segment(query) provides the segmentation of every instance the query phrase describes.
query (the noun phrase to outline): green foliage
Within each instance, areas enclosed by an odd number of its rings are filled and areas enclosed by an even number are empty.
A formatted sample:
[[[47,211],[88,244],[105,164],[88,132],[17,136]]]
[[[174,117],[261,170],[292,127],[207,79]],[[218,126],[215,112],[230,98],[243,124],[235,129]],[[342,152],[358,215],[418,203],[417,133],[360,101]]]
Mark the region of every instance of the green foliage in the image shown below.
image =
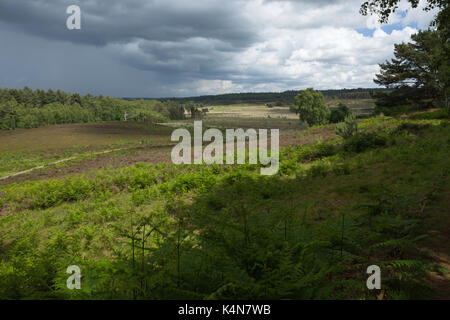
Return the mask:
[[[306,162],[316,160],[325,157],[331,156],[337,153],[338,149],[335,144],[327,142],[325,143],[318,143],[314,145],[310,146],[305,146],[299,145],[301,146],[292,147],[281,152],[281,157],[282,161],[285,157],[293,158],[296,162]]]
[[[413,42],[409,43],[396,44],[394,52],[395,57],[390,61],[380,64],[381,72],[375,76],[374,82],[387,88],[394,89],[392,92],[377,94],[377,106],[387,108],[400,105],[411,105],[415,107],[432,107],[438,105],[444,105],[448,106],[448,94],[450,89],[449,76],[449,70],[448,39],[442,38],[442,34],[436,30],[425,30],[411,36]]]
[[[321,92],[315,91],[311,88],[308,88],[295,97],[295,104],[297,108],[296,113],[298,113],[301,120],[305,122],[310,126],[326,124],[329,122],[330,114],[331,112],[324,102],[324,98]]]
[[[346,116],[344,122],[342,123],[338,123],[335,128],[335,133],[345,139],[347,139],[353,136],[357,133],[358,129],[358,125],[356,121],[356,117],[351,113],[350,114]]]
[[[337,109],[335,109],[331,110],[330,119],[330,123],[339,123],[345,121],[346,117],[350,115],[350,109],[345,105],[341,103],[340,102]]]
[[[364,151],[370,148],[376,148],[385,146],[387,144],[388,140],[386,136],[375,132],[369,133],[359,133],[349,138],[344,142],[343,147],[345,151],[359,153]]]
[[[427,123],[423,124],[418,123],[404,122],[397,127],[397,131],[401,132],[402,130],[415,134],[417,134],[423,131],[431,126],[431,125]]]
[[[89,95],[81,96],[77,94],[70,95],[60,91],[55,92],[50,89],[46,92],[41,90],[32,90],[25,87],[23,90],[9,89],[0,89],[0,129],[6,130],[18,128],[33,128],[48,125],[56,124],[110,121],[119,121],[126,120],[153,122],[162,122],[168,119],[184,119],[184,109],[178,103],[171,101],[161,102],[153,100],[135,100],[131,101],[100,96],[96,97]]]
[[[381,107],[377,106],[375,110],[376,115],[377,114],[383,114],[386,116],[396,116],[406,114],[414,110],[413,108],[407,105],[398,105],[400,106],[386,107]]]
[[[360,11],[361,15],[374,14],[378,15],[380,23],[386,23],[391,15],[398,9],[398,5],[401,0],[371,0],[369,1],[365,1],[361,6]],[[448,6],[447,0],[427,0],[426,5],[422,10],[430,10],[434,8],[444,8]],[[416,8],[420,2],[417,0],[408,0],[408,1],[412,8]]]
[[[448,110],[449,109],[441,109],[431,112],[427,112],[415,114],[410,116],[410,119],[417,120],[422,120],[441,119],[446,119],[450,118],[450,114]]]
[[[178,120],[185,119],[185,111],[183,106],[173,101],[166,101],[165,104],[166,108],[168,112],[168,117],[173,120]]]

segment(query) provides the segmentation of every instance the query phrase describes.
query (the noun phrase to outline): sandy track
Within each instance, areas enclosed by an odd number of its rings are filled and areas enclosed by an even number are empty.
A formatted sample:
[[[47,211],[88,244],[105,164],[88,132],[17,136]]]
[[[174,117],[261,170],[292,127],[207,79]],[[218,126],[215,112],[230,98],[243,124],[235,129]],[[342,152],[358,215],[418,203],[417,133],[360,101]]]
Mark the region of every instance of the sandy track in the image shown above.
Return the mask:
[[[0,180],[5,180],[14,177],[29,173],[35,170],[42,169],[46,167],[54,165],[72,160],[77,159],[80,155],[76,156],[74,156],[49,163],[22,171],[3,177],[0,178]],[[120,149],[115,149],[107,150],[99,152],[90,153],[90,155],[100,155],[122,150],[127,149],[128,148],[118,148]]]

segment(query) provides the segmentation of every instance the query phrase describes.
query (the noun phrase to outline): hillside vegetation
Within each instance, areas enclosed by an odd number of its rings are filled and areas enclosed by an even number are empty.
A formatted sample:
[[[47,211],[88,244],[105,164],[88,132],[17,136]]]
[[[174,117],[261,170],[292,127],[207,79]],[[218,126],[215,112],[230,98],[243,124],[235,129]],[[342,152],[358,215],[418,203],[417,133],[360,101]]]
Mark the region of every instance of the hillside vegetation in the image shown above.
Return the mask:
[[[9,184],[0,187],[0,298],[19,299],[41,298],[100,299],[377,299],[434,298],[444,294],[449,272],[437,258],[449,256],[450,218],[448,214],[449,195],[448,190],[450,131],[448,119],[434,119],[398,119],[387,117],[368,118],[359,123],[359,132],[347,141],[333,135],[315,144],[286,147],[281,152],[280,172],[275,176],[260,176],[258,165],[218,166],[161,164],[154,166],[142,163],[127,167],[97,171],[88,175],[73,175],[62,178]],[[369,291],[366,287],[366,268],[374,263],[382,268],[382,290]],[[82,290],[69,290],[66,286],[68,265],[79,265],[82,275]],[[328,126],[316,130],[330,130]]]

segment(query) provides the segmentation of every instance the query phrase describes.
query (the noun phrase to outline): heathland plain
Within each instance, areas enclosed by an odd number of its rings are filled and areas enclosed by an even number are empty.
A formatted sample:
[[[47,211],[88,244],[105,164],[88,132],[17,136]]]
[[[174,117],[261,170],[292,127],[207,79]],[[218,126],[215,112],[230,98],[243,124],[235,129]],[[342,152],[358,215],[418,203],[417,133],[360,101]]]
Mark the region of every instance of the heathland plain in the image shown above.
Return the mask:
[[[346,141],[334,133],[334,124],[307,128],[280,110],[259,106],[262,117],[239,106],[243,115],[216,114],[214,110],[227,112],[226,107],[212,107],[203,119],[203,124],[225,128],[280,128],[280,168],[275,176],[261,176],[260,165],[174,165],[170,160],[172,127],[158,124],[129,121],[53,125],[31,129],[0,132],[1,168],[0,199],[0,297],[6,299],[357,299],[449,298],[450,219],[448,212],[449,194],[448,189],[450,130],[448,118],[442,117],[441,111],[406,114],[398,117],[376,116],[358,120],[358,133]],[[375,264],[381,268],[382,286],[380,290],[368,290],[366,268]],[[78,265],[81,271],[81,290],[71,290],[66,287],[67,266]],[[191,120],[184,120],[175,124],[191,128]],[[38,166],[43,167],[15,175]]]

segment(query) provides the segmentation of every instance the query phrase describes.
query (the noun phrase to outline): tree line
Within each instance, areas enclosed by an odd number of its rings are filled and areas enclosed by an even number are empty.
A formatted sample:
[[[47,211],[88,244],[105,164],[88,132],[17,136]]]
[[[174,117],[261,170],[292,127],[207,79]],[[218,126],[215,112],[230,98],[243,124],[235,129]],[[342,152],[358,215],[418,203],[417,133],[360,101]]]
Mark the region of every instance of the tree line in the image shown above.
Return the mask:
[[[158,122],[170,119],[184,119],[184,106],[177,102],[172,101],[142,100],[129,101],[122,99],[101,96],[83,95],[76,93],[71,94],[60,90],[33,90],[26,87],[22,89],[0,89],[0,130],[7,130],[22,128],[31,128],[56,124],[76,123],[106,121],[125,121],[123,120]]]
[[[209,105],[220,104],[227,105],[227,104],[250,103],[258,103],[265,104],[269,103],[277,105],[292,105],[296,96],[304,90],[289,90],[282,92],[260,92],[234,93],[215,95],[207,95],[194,97],[178,98],[164,98],[159,100],[164,101],[171,100],[183,103],[193,102],[199,104]],[[374,93],[387,90],[383,88],[358,88],[356,89],[346,89],[324,90],[320,90],[325,97],[329,99],[370,99]],[[124,99],[133,100],[130,98],[126,98]]]

